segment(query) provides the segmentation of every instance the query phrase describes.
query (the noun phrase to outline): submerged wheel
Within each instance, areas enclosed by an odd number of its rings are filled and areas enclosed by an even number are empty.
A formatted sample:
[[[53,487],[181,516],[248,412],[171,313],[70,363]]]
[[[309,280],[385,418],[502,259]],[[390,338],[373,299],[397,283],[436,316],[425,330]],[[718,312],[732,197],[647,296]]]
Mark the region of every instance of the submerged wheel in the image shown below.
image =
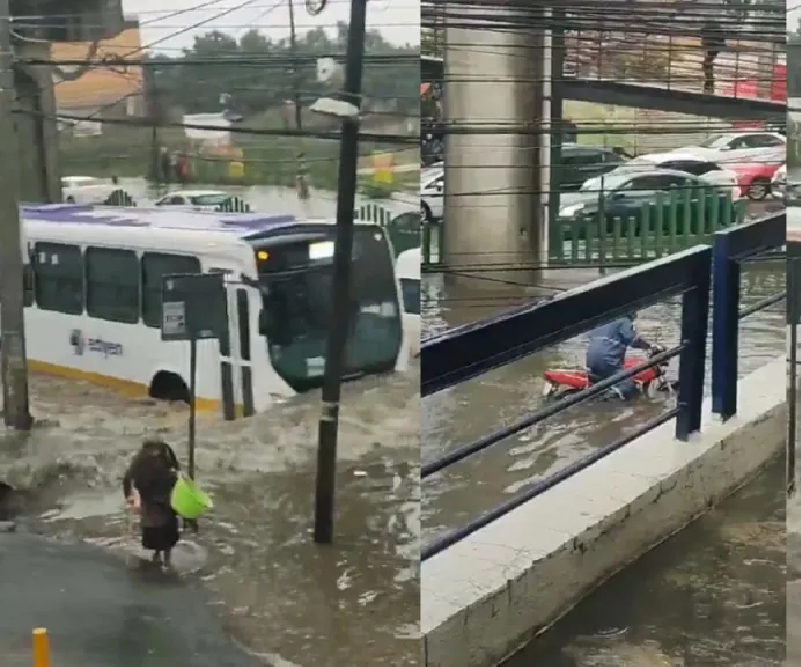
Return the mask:
[[[748,198],[753,201],[763,201],[771,191],[771,184],[769,180],[764,178],[757,178],[749,184],[747,194]]]
[[[549,398],[556,394],[557,388],[555,384],[549,381],[545,381],[543,386],[542,393],[543,398]]]
[[[655,398],[656,394],[656,382],[647,382],[642,387],[643,394],[649,399]]]

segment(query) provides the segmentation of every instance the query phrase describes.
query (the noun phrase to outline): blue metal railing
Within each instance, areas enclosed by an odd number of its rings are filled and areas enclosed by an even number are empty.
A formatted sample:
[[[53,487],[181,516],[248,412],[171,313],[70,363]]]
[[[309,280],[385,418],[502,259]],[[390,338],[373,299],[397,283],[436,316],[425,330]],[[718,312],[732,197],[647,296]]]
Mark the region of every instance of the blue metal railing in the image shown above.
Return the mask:
[[[465,526],[440,536],[423,547],[420,558],[425,560],[467,536],[658,425],[676,417],[676,438],[687,441],[690,434],[700,429],[703,392],[712,251],[708,245],[693,248],[556,295],[550,300],[511,310],[492,318],[453,329],[423,341],[421,348],[421,395],[425,397],[511,363],[545,348],[569,339],[613,318],[673,296],[682,295],[681,345],[654,356],[638,367],[629,369],[562,400],[544,407],[528,417],[423,465],[420,477],[425,478],[559,412],[601,393],[622,380],[679,355],[679,385],[677,406],[628,435],[544,480],[533,484],[501,506],[485,513]]]
[[[786,213],[782,212],[753,222],[717,232],[714,237],[713,248],[713,328],[712,351],[712,384],[713,412],[725,420],[737,413],[737,396],[739,333],[739,320],[753,313],[768,307],[786,298],[786,290],[763,299],[741,311],[739,302],[742,263],[765,257],[767,252],[776,257],[775,250],[784,246],[786,238]]]
[[[783,246],[785,238],[786,216],[782,213],[717,233],[714,248],[699,246],[557,295],[551,300],[514,309],[492,318],[462,326],[425,340],[421,346],[421,396],[426,397],[561,342],[624,313],[679,294],[682,298],[681,345],[651,358],[647,363],[620,373],[589,388],[543,408],[514,423],[422,465],[420,477],[425,478],[559,412],[597,395],[621,381],[676,355],[680,356],[677,406],[621,438],[537,482],[531,484],[504,503],[484,513],[466,525],[436,537],[422,548],[421,559],[426,560],[661,424],[676,418],[676,438],[683,441],[700,428],[705,374],[705,355],[710,287],[714,257],[713,410],[728,417],[736,413],[738,330],[739,319],[781,300],[787,292],[768,297],[741,312],[739,308],[740,264]]]

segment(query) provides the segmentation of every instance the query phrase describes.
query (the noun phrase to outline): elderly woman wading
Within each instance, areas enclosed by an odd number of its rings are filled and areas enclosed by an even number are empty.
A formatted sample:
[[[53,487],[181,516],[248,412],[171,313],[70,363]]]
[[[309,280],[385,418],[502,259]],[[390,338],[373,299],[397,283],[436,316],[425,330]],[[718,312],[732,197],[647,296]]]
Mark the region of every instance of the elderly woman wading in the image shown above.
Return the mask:
[[[140,450],[134,457],[126,472],[123,482],[123,491],[129,507],[135,508],[134,488],[138,494],[140,501],[140,515],[141,543],[144,549],[153,551],[153,561],[169,567],[172,548],[176,545],[179,539],[179,527],[177,515],[171,506],[170,497],[177,478],[180,467],[173,449],[165,442],[155,439],[144,440]]]

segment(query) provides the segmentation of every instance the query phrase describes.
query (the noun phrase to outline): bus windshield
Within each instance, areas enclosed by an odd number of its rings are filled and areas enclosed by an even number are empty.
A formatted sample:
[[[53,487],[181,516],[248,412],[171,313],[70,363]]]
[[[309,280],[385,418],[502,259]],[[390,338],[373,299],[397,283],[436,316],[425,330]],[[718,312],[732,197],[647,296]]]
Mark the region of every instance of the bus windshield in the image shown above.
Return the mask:
[[[327,342],[333,317],[332,273],[335,229],[330,226],[304,226],[303,237],[279,237],[260,240],[254,243],[264,311],[260,320],[260,333],[266,337],[270,359],[277,373],[297,392],[321,387]],[[395,367],[402,343],[402,322],[392,254],[383,230],[379,227],[359,225],[354,230],[353,262],[351,272],[351,302],[346,357],[345,377],[390,371]]]

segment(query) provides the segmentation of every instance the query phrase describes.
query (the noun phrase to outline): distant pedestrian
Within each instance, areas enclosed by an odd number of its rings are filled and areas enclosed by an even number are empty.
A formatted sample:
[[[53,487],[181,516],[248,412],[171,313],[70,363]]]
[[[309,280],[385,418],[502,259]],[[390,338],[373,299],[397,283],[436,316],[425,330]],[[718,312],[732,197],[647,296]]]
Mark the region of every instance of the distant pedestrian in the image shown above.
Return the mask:
[[[176,178],[179,183],[186,184],[189,180],[189,165],[187,157],[182,154],[177,157],[176,164]]]
[[[140,517],[141,541],[142,547],[153,552],[153,561],[171,567],[171,551],[179,541],[179,526],[178,517],[171,505],[171,492],[177,480],[180,465],[172,448],[166,443],[158,439],[146,439],[132,460],[123,478],[123,489],[127,504],[132,509],[137,509],[137,494]]]
[[[715,94],[714,62],[719,53],[725,46],[726,41],[724,33],[717,22],[707,21],[701,29],[701,36],[702,46],[704,50],[704,57],[702,66],[704,78],[704,93],[711,95]]]
[[[161,179],[163,183],[171,183],[171,161],[169,152],[166,148],[162,148],[160,154],[160,159]]]

